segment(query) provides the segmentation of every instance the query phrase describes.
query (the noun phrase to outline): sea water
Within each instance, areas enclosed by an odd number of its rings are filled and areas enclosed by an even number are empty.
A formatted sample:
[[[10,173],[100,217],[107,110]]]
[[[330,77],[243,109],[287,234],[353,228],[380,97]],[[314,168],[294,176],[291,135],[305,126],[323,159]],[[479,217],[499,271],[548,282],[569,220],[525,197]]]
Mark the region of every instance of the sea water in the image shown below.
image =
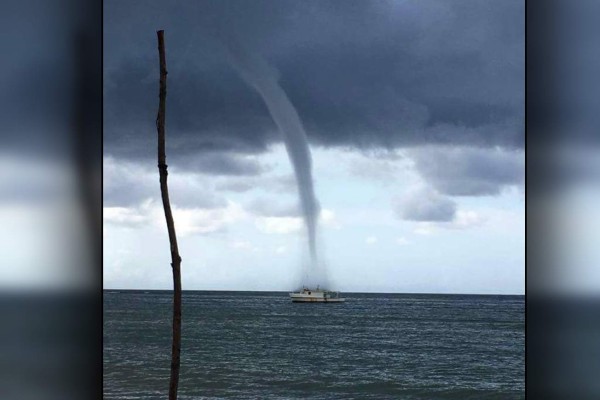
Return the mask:
[[[366,294],[344,293],[345,304],[314,304],[292,303],[285,292],[220,292],[186,291],[183,295],[181,370],[179,389],[179,399],[493,399],[524,399],[524,296],[394,294]],[[104,291],[104,399],[165,399],[168,393],[171,343],[172,293],[164,291],[109,291]]]

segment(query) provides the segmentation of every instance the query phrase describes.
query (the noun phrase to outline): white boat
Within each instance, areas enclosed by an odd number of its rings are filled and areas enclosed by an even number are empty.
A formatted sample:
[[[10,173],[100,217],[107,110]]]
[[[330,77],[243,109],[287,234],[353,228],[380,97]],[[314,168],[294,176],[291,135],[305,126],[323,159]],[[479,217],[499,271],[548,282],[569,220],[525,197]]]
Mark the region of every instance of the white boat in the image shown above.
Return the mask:
[[[301,291],[289,293],[291,298],[292,302],[322,302],[327,303],[331,302],[334,303],[344,302],[346,299],[339,297],[339,292],[320,289],[318,288],[313,290],[305,287]]]

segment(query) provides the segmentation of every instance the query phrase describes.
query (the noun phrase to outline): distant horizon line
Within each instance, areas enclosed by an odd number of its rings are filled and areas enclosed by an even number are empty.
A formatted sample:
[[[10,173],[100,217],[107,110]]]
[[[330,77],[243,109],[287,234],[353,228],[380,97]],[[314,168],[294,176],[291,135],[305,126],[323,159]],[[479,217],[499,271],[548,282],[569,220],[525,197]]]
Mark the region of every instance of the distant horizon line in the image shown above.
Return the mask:
[[[520,296],[525,297],[525,293],[521,294],[515,293],[462,293],[454,292],[450,293],[444,292],[380,292],[344,291],[344,293],[367,294],[398,294],[421,295],[462,295],[485,296]],[[182,289],[182,292],[246,292],[269,293],[289,293],[291,290],[251,290],[229,289]],[[110,291],[121,291],[138,292],[142,291],[165,292],[172,292],[172,289],[134,289],[112,288],[103,288],[103,292]]]

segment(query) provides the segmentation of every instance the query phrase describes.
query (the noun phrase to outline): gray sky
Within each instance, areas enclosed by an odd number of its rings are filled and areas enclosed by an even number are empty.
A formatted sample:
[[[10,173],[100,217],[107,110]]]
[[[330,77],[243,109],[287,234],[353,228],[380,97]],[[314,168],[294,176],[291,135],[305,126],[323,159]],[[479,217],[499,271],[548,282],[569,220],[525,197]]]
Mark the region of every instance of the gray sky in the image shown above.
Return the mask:
[[[192,2],[104,1],[104,123],[105,287],[169,288],[170,284],[166,230],[160,208],[156,154],[155,116],[158,99],[156,29],[165,29],[169,77],[167,104],[167,152],[171,193],[182,250],[184,289],[292,289],[300,266],[307,258],[295,184],[279,132],[260,96],[239,77],[223,52],[222,39],[232,34],[251,50],[265,58],[278,72],[280,82],[304,123],[313,154],[315,189],[322,208],[320,244],[333,283],[339,290],[429,292],[524,293],[524,4],[520,1],[198,1]]]

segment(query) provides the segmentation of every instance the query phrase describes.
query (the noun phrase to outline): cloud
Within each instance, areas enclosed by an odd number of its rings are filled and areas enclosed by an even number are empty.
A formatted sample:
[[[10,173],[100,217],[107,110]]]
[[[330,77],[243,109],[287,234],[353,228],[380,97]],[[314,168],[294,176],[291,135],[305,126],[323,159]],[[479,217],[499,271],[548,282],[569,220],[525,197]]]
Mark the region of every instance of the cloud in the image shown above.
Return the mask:
[[[148,200],[137,207],[104,207],[103,211],[102,211],[104,222],[111,225],[126,228],[136,228],[149,225],[153,220],[153,208],[156,206],[152,200]]]
[[[486,218],[485,218],[478,213],[474,211],[465,211],[459,210],[456,214],[455,219],[447,227],[451,229],[466,229],[480,226],[486,222]]]
[[[203,235],[225,231],[227,227],[245,218],[245,214],[242,208],[238,205],[234,203],[229,203],[227,207],[223,208],[209,210],[205,209],[196,209],[174,208],[173,212],[176,225],[177,234],[182,236]]]
[[[368,245],[372,245],[376,243],[377,243],[378,240],[377,237],[373,236],[370,236],[366,238],[365,243]]]
[[[504,187],[520,185],[524,182],[525,166],[525,160],[523,151],[466,147],[459,147],[437,146],[410,150],[411,157],[415,163],[415,168],[425,180],[441,193],[452,196],[471,196],[498,195]]]
[[[292,2],[245,2],[230,8],[226,2],[179,2],[177,6],[155,3],[141,11],[139,3],[113,1],[105,4],[105,66],[104,145],[106,153],[125,158],[154,158],[156,143],[147,136],[155,131],[154,121],[157,104],[157,71],[155,38],[149,34],[159,25],[165,28],[169,42],[169,88],[167,118],[168,156],[174,164],[203,153],[260,154],[281,139],[261,99],[237,77],[223,53],[219,37],[224,27],[245,40],[244,45],[265,57],[279,72],[281,84],[298,111],[312,144],[350,148],[394,148],[427,144],[468,145],[483,147],[524,148],[524,54],[524,6],[519,0],[479,4],[465,1],[381,2],[311,2],[310,6]],[[195,162],[212,173],[258,172],[257,166]]]
[[[160,186],[158,180],[158,169],[153,166],[121,160],[108,156],[103,159],[103,195],[104,205],[110,207],[135,207],[148,200],[160,201]],[[169,174],[169,192],[172,205],[176,207],[211,209],[227,206],[226,200],[212,190],[206,178],[201,175],[176,171]]]
[[[186,149],[184,156],[180,157],[174,156],[178,161],[175,171],[179,169],[189,170],[206,174],[213,175],[253,176],[262,174],[266,171],[266,167],[259,162],[255,157],[221,152],[201,152],[188,154]],[[171,152],[178,155],[177,148]]]
[[[401,151],[386,151],[388,150],[378,151],[368,150],[356,155],[352,154],[348,154],[350,161],[348,167],[348,171],[352,176],[364,179],[370,181],[379,181],[385,183],[392,183],[397,179],[402,169],[406,169],[408,160]]]
[[[335,212],[332,210],[322,208],[319,217],[319,221],[322,226],[338,230],[342,228],[342,224],[338,219]]]
[[[206,179],[200,177],[196,174],[175,174],[169,174],[169,194],[173,205],[180,208],[203,209],[219,209],[227,206],[227,199],[214,190]]]
[[[405,220],[416,221],[452,221],[456,212],[456,204],[453,200],[441,195],[431,188],[423,187],[415,189],[410,192],[396,204],[396,212],[399,217]]]
[[[431,235],[442,230],[463,230],[480,227],[487,222],[487,218],[474,211],[468,211],[458,210],[452,220],[448,221],[440,221],[432,222],[434,221],[418,222],[414,232],[414,233],[420,235]]]
[[[269,173],[269,168],[264,168],[262,175],[248,176],[222,176],[211,178],[216,181],[215,188],[218,191],[225,191],[237,193],[244,193],[256,189],[276,193],[279,195],[282,193],[287,193],[295,195],[297,190],[297,185],[293,175],[280,175]]]
[[[231,181],[227,181],[216,184],[215,188],[219,191],[227,191],[239,193],[243,193],[251,190],[255,187],[250,182],[246,181]]]
[[[224,231],[229,226],[246,218],[246,214],[238,204],[230,202],[224,207],[215,209],[183,208],[172,206],[173,216],[178,237],[210,234]],[[121,228],[141,228],[166,229],[163,210],[161,202],[150,199],[137,206],[129,207],[104,207],[103,211],[104,217],[104,223]]]
[[[302,230],[303,226],[303,222],[302,218],[298,217],[261,217],[256,219],[255,224],[256,226],[261,232],[269,234],[286,234],[298,232]]]
[[[104,222],[112,225],[129,228],[134,228],[146,225],[152,220],[146,209],[129,208],[121,207],[104,207],[103,212],[103,216]]]
[[[246,205],[245,209],[250,213],[258,216],[267,217],[299,217],[302,215],[297,203],[283,204],[276,200],[262,197],[263,198],[255,198]]]
[[[277,193],[286,192],[295,194],[297,191],[297,186],[295,177],[291,174],[286,175],[282,175],[274,176],[267,181],[260,182],[263,189],[272,191]]]
[[[118,163],[113,157],[105,157],[103,161],[103,203],[105,207],[126,207],[137,205],[150,198],[160,196],[160,190],[158,180],[158,169],[155,173],[152,180],[150,172],[139,165],[129,162]]]
[[[245,209],[247,213],[258,217],[257,224],[262,231],[270,233],[285,233],[294,232],[300,230],[302,225],[298,226],[297,221],[302,217],[297,202],[283,203],[277,200],[265,197],[260,197],[253,200],[246,204]],[[319,216],[319,225],[323,227],[339,230],[342,226],[333,210],[321,208]]]

